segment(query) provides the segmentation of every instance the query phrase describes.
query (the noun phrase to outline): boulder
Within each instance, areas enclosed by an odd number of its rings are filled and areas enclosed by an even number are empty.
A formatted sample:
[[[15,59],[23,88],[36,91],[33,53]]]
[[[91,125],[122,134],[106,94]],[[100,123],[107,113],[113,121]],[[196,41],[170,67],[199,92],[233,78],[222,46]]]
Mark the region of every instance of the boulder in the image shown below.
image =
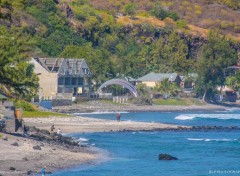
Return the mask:
[[[159,154],[159,160],[177,160],[179,159],[168,154]]]
[[[14,142],[14,143],[10,145],[19,147],[19,144],[16,142]]]
[[[32,147],[34,148],[32,149],[37,150],[41,150],[41,147],[38,145]]]
[[[7,141],[8,141],[8,138],[9,137],[5,136],[1,139]]]
[[[9,170],[14,171],[17,169],[13,167],[10,167]]]
[[[45,135],[50,135],[50,132],[48,130],[42,129],[38,131],[40,132],[38,133],[41,133]]]

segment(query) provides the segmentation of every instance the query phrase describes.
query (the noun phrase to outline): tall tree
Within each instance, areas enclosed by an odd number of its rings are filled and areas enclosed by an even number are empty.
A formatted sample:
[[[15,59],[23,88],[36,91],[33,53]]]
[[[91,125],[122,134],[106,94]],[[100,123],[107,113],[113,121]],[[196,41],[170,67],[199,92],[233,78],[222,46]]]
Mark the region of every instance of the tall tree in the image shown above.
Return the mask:
[[[17,98],[29,95],[33,95],[36,94],[38,86],[38,80],[37,75],[33,72],[34,66],[27,63],[27,55],[28,47],[27,45],[28,37],[26,36],[23,37],[21,31],[20,32],[14,29],[9,30],[6,28],[1,26],[0,31],[0,84],[2,92],[9,96]]]
[[[202,98],[205,102],[206,96],[210,97],[214,94],[213,93],[217,86],[221,86],[224,85],[225,78],[224,77],[224,69],[236,63],[237,59],[237,52],[233,49],[231,48],[230,43],[225,37],[216,32],[210,32],[209,34],[207,43],[203,46],[199,53],[200,57],[200,59],[198,65],[198,70],[197,89],[198,93],[202,95]]]

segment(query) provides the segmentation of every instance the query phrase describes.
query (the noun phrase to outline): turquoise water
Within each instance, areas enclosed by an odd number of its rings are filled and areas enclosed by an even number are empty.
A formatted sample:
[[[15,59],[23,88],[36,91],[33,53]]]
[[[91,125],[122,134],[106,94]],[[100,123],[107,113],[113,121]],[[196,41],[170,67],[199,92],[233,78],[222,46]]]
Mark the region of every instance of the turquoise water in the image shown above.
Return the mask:
[[[108,160],[100,164],[86,165],[60,171],[51,175],[62,176],[74,175],[79,176],[143,176],[147,175],[156,176],[196,176],[215,175],[217,171],[223,175],[240,175],[240,135],[239,131],[234,131],[188,132],[174,132],[168,131],[162,132],[155,131],[151,132],[118,132],[79,134],[69,134],[72,136],[96,147],[103,149],[107,154]],[[160,113],[153,112],[139,113],[126,113],[121,115],[125,120],[148,121],[156,121],[187,125],[194,124],[199,125],[216,123],[214,125],[230,125],[239,126],[240,118],[238,119],[240,111],[236,110],[225,112],[182,112]],[[174,161],[159,161],[157,156],[161,153],[166,153],[176,157],[180,160]],[[114,118],[112,114],[94,114],[93,118]],[[239,174],[230,174],[234,172]]]

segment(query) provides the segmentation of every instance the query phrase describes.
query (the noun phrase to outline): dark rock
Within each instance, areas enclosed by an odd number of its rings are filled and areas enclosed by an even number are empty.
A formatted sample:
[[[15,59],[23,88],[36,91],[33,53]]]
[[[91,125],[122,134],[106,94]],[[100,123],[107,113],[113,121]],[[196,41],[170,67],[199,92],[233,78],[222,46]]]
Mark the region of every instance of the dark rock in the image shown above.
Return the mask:
[[[9,137],[5,136],[1,139],[7,141],[8,141],[8,138]]]
[[[23,157],[24,162],[25,161],[28,161],[27,157]]]
[[[42,129],[38,131],[40,132],[38,133],[41,133],[45,135],[50,135],[50,132],[48,130]]]
[[[168,154],[159,154],[159,160],[177,160],[179,159]]]
[[[41,150],[41,147],[38,145],[32,147],[34,148],[32,149],[37,150]]]
[[[32,172],[31,170],[27,172],[27,175],[29,175],[33,174],[33,170]]]
[[[14,171],[17,169],[13,167],[10,167],[9,170]]]
[[[28,132],[39,132],[40,130],[34,126],[29,126],[28,128]]]
[[[15,142],[12,144],[11,145],[19,147],[19,144],[16,142]]]
[[[44,144],[41,143],[40,146],[43,147],[44,147]]]

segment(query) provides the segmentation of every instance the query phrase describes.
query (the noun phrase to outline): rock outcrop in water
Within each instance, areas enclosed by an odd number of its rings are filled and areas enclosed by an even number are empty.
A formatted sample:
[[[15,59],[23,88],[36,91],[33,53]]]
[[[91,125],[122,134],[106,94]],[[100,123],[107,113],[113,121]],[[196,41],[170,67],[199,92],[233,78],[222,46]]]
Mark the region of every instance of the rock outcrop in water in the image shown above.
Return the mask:
[[[159,160],[177,160],[179,159],[168,154],[159,154]]]

